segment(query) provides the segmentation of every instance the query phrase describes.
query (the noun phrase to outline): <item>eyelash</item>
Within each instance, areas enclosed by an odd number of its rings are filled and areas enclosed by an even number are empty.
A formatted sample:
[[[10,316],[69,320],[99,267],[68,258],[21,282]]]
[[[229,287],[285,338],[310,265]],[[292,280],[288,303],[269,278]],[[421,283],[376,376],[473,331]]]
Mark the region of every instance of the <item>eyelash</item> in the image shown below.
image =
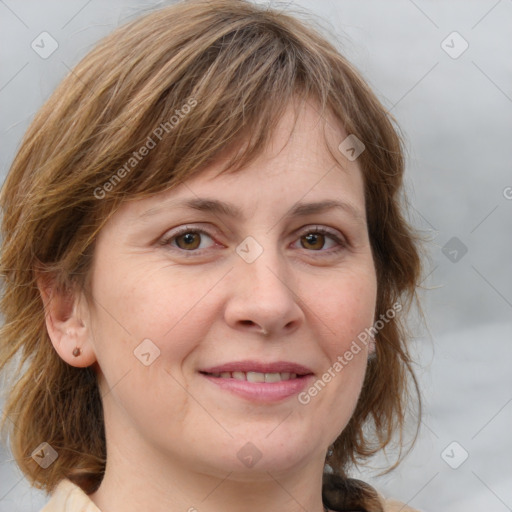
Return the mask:
[[[338,244],[338,248],[327,250],[311,250],[307,252],[317,253],[314,257],[321,257],[335,254],[347,248],[347,242],[339,237],[336,233],[326,228],[319,226],[314,226],[316,227],[307,229],[299,233],[298,239],[310,234],[326,235]],[[163,238],[160,243],[163,246],[169,246],[183,253],[188,257],[201,256],[205,249],[197,249],[187,250],[171,245],[171,242],[181,236],[188,233],[206,235],[212,239],[214,238],[212,234],[205,230],[197,228],[184,226],[185,227],[170,235]]]

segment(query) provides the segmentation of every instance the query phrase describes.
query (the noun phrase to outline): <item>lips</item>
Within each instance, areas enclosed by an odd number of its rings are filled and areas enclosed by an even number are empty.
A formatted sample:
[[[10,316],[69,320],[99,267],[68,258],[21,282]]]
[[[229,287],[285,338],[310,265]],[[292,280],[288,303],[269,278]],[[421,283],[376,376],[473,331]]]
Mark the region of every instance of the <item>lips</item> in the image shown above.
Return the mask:
[[[281,374],[281,376],[291,375],[295,374],[295,378],[313,374],[312,370],[302,365],[296,363],[284,361],[263,363],[263,362],[246,360],[244,361],[234,361],[200,370],[200,373],[217,376],[230,373],[232,378],[240,377],[240,374],[263,374],[270,375]]]
[[[296,363],[283,361],[270,363],[246,360],[227,363],[203,369],[199,372],[206,380],[223,392],[227,392],[257,404],[264,404],[277,403],[289,399],[304,390],[314,378],[314,374],[309,368]]]

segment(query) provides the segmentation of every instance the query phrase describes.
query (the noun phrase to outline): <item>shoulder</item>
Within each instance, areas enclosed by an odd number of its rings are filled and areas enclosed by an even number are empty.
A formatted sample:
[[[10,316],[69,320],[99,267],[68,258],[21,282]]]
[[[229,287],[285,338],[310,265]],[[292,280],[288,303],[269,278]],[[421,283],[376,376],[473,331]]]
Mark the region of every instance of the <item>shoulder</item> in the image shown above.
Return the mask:
[[[401,502],[393,499],[385,499],[382,497],[380,497],[383,505],[384,512],[421,512],[416,510]]]
[[[83,490],[69,480],[65,479],[58,484],[51,496],[50,500],[40,512],[101,512]]]

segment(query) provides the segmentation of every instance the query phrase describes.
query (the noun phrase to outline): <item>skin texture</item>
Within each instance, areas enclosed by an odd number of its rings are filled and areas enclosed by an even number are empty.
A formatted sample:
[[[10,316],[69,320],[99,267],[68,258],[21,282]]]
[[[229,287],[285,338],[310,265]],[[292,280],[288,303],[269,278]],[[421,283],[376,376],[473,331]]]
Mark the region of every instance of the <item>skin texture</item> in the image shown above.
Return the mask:
[[[322,473],[327,449],[345,427],[355,407],[365,373],[368,350],[365,346],[306,406],[293,396],[275,403],[254,403],[217,387],[199,374],[199,369],[237,360],[289,361],[305,365],[319,378],[350,346],[359,333],[373,324],[377,284],[366,224],[362,174],[357,163],[341,158],[336,163],[325,146],[324,131],[334,149],[347,135],[333,118],[326,125],[312,105],[304,104],[294,130],[291,104],[265,152],[239,173],[218,175],[221,165],[213,164],[200,175],[152,198],[125,202],[105,226],[98,237],[92,270],[92,303],[80,295],[70,295],[46,285],[39,285],[48,304],[47,327],[55,349],[64,360],[75,366],[95,365],[104,402],[108,457],[105,478],[92,499],[103,512],[144,510],[161,511],[296,511],[299,505],[310,512],[322,512]],[[236,216],[177,207],[174,201],[204,196],[231,203],[242,211]],[[329,200],[348,202],[359,215],[338,209],[292,218],[286,215],[296,203]],[[133,353],[143,339],[151,339],[161,352],[147,367]],[[264,251],[249,264],[236,252],[237,246],[250,235]],[[250,441],[261,457],[253,467],[245,466],[236,454]],[[317,226],[329,228],[343,241],[341,246],[331,236],[306,237]],[[185,226],[193,236],[172,238],[179,227]],[[78,358],[71,354],[77,345],[83,351]],[[202,228],[209,234],[196,234]]]

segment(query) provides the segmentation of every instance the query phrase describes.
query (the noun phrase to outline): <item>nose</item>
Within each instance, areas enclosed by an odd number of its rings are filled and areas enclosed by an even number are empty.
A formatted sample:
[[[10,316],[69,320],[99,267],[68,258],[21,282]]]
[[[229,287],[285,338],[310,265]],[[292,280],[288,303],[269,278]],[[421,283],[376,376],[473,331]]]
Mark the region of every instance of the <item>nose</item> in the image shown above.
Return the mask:
[[[235,261],[235,267],[230,274],[230,290],[224,314],[226,323],[233,329],[244,332],[267,333],[272,337],[288,335],[296,331],[305,319],[304,311],[300,305],[302,302],[296,290],[297,282],[292,270],[276,250],[271,250],[267,247],[255,261],[249,263],[237,257]]]

